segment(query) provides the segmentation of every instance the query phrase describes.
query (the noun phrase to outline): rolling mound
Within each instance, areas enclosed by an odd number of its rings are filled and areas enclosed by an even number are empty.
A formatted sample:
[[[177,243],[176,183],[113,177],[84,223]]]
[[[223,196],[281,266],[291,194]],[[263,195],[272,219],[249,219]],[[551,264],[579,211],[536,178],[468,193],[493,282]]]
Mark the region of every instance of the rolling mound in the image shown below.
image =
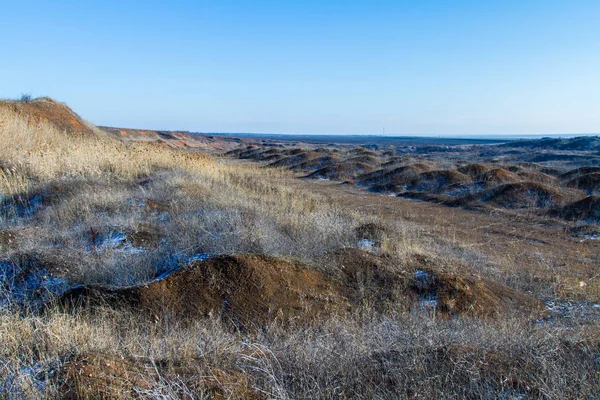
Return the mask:
[[[344,290],[322,273],[302,266],[272,257],[248,254],[233,256],[219,256],[200,262],[193,262],[189,267],[146,285],[127,288],[96,287],[92,286],[73,289],[62,296],[62,302],[71,303],[105,301],[114,305],[124,305],[143,310],[157,317],[167,313],[176,315],[184,319],[193,319],[213,313],[236,325],[247,326],[279,320],[286,322],[294,320],[301,321],[311,320],[321,315],[346,309],[348,305],[344,295]]]
[[[565,180],[567,181],[582,175],[593,173],[599,173],[600,171],[600,167],[587,166],[574,169],[560,175],[559,177],[561,180]]]
[[[47,97],[44,97],[29,101],[0,101],[0,108],[6,108],[19,115],[30,120],[50,123],[61,131],[74,135],[76,134],[80,135],[91,136],[95,135],[97,131],[94,126],[83,119],[65,104]]]
[[[517,182],[521,180],[518,175],[503,168],[494,168],[484,173],[480,178],[482,182],[489,183],[500,184],[504,183]]]
[[[560,180],[553,176],[544,173],[540,171],[522,170],[517,173],[517,174],[521,180],[535,182],[550,186],[560,186]]]
[[[306,161],[320,157],[319,153],[312,151],[306,151],[299,149],[295,149],[299,151],[292,151],[289,156],[281,158],[276,161],[269,164],[269,166],[276,167],[285,167],[290,168],[298,164],[306,162]]]
[[[356,249],[342,249],[326,256],[323,261],[331,275],[323,273],[309,267],[262,255],[220,256],[192,263],[186,268],[141,286],[119,288],[95,286],[79,287],[69,290],[58,301],[68,307],[80,304],[105,304],[139,310],[157,318],[170,315],[187,321],[214,314],[236,327],[251,328],[278,321],[285,323],[306,323],[327,315],[362,309],[366,306],[379,312],[394,312],[423,307],[424,302],[441,316],[448,317],[463,315],[488,317],[505,313],[522,314],[540,314],[545,307],[538,300],[499,284],[479,278],[439,272],[431,264],[414,257],[406,264],[385,255],[378,255]]]
[[[568,182],[566,186],[579,189],[590,192],[600,191],[600,172],[594,172],[575,177]]]
[[[463,184],[471,181],[469,176],[454,170],[437,170],[421,173],[419,176],[419,180],[412,185],[412,190],[423,191],[432,191],[434,192],[439,191],[451,185]]]
[[[514,183],[504,184],[491,189],[483,193],[481,197],[481,201],[494,204],[506,208],[546,208],[556,206],[562,204],[566,198],[562,191],[534,182],[518,182]]]
[[[340,162],[339,158],[334,156],[322,156],[324,157],[313,158],[295,165],[290,169],[297,170],[315,170],[324,168],[328,167],[332,167]]]
[[[460,173],[470,176],[471,178],[478,179],[484,174],[492,169],[491,167],[484,164],[476,163],[466,165],[462,166],[457,169]]]
[[[113,356],[96,352],[84,352],[73,357],[60,366],[52,378],[58,388],[58,392],[63,399],[108,399],[141,398],[140,391],[150,392],[160,386],[160,382],[166,377],[182,382],[211,399],[241,399],[254,400],[265,399],[268,397],[252,387],[248,376],[241,371],[233,369],[225,370],[217,368],[212,368],[199,374],[200,369],[195,365],[184,365],[172,366],[141,357],[135,357]]]
[[[591,221],[600,222],[600,197],[596,196],[589,196],[581,200],[568,204],[557,213],[568,219],[591,220]]]
[[[596,136],[584,136],[582,137],[578,137],[565,139],[561,138],[547,138],[527,140],[518,140],[499,145],[502,148],[517,148],[540,149],[560,150],[585,151],[595,150],[600,148],[600,137]]]
[[[234,139],[200,135],[184,131],[169,131],[106,127],[103,126],[98,128],[121,140],[131,142],[147,142],[175,149],[206,149],[223,151],[239,145]]]
[[[374,156],[370,155],[360,155],[349,158],[345,161],[351,162],[362,163],[367,164],[373,166],[380,164],[380,160]]]
[[[308,175],[307,178],[318,179],[326,179],[342,181],[350,180],[359,175],[367,172],[372,171],[373,167],[367,164],[356,162],[340,162],[339,164],[322,168]]]

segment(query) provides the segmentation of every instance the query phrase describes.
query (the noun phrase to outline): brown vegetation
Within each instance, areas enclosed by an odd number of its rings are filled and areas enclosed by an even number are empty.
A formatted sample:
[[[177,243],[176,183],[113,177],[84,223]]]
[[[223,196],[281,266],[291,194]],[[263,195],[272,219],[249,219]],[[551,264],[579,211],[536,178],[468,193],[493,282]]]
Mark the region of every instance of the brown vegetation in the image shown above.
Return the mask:
[[[597,199],[563,185],[574,177],[544,186],[534,164],[503,165],[515,182],[479,187],[480,176],[491,171],[475,162],[459,163],[454,152],[400,156],[395,151],[360,148],[246,146],[241,140],[233,156],[262,162],[234,162],[201,154],[196,150],[214,151],[216,141],[194,149],[167,144],[181,140],[176,132],[127,132],[122,137],[93,130],[93,135],[66,132],[48,118],[29,118],[7,101],[0,108],[0,138],[11,146],[0,147],[0,392],[16,398],[350,398],[487,398],[491,397],[546,398],[599,397],[597,314],[599,245],[590,226],[504,207],[517,199],[537,211],[547,206],[564,217],[595,223]],[[317,170],[320,163],[334,168],[331,179],[354,180],[372,190],[381,185],[399,192],[419,190],[501,207],[485,213],[379,195],[331,181],[295,179]],[[262,168],[276,158],[286,161],[277,168]]]

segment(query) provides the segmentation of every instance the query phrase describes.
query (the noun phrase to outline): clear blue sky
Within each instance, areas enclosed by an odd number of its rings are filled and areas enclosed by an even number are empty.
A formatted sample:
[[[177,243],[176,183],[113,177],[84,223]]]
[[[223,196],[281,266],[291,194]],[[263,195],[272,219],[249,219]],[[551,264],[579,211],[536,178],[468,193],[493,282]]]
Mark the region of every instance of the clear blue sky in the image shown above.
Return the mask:
[[[50,96],[65,102],[94,124],[141,128],[176,129],[210,132],[381,133],[383,126],[388,134],[531,134],[600,132],[600,0],[408,1],[54,1],[0,1],[0,97],[18,97],[22,92]]]

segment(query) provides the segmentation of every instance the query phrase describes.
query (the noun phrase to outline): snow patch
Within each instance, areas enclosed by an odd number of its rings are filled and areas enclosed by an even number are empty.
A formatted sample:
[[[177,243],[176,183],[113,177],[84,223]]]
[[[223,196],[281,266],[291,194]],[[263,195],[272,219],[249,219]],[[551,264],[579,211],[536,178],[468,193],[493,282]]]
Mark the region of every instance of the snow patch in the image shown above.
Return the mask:
[[[54,360],[47,362],[39,362],[35,364],[21,368],[17,371],[6,374],[3,379],[0,379],[0,393],[8,395],[8,398],[13,398],[17,399],[26,398],[43,398],[47,391],[48,378],[54,376],[62,363],[60,360]]]
[[[583,242],[587,240],[600,240],[600,234],[586,234],[579,237],[583,238],[579,240],[579,242]]]
[[[435,279],[434,275],[425,271],[421,270],[416,270],[415,275],[414,284],[418,291],[419,295],[419,309],[433,309],[438,306],[438,302],[436,290],[434,283]]]
[[[191,262],[200,261],[204,261],[211,257],[212,255],[208,253],[199,253],[190,257],[188,260],[191,264]]]
[[[360,239],[357,244],[359,249],[366,250],[372,250],[376,248],[375,246],[376,242],[372,240],[368,239]]]
[[[587,302],[581,301],[544,300],[546,307],[550,312],[550,315],[541,319],[538,322],[542,323],[560,320],[565,322],[580,323],[588,323],[596,321],[600,321],[600,303]]]
[[[38,308],[53,298],[62,294],[70,288],[68,281],[51,275],[46,269],[41,268],[30,272],[25,275],[16,264],[0,262],[0,290],[4,293],[0,300],[0,308],[10,307],[14,303],[30,307]]]

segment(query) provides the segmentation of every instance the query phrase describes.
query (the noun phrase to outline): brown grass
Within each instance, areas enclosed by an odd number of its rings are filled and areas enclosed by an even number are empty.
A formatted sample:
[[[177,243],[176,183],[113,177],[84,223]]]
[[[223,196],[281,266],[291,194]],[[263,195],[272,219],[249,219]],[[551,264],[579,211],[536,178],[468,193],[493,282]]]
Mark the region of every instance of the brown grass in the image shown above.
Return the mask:
[[[536,293],[559,293],[586,276],[591,287],[596,272],[591,255],[581,254],[582,264],[555,271],[550,264],[522,265],[513,253],[483,253],[466,237],[456,237],[448,216],[429,213],[426,225],[412,219],[413,208],[366,212],[370,197],[347,197],[330,190],[312,190],[320,183],[297,183],[290,172],[138,143],[126,144],[108,137],[65,133],[50,119],[28,117],[3,103],[0,109],[0,140],[11,145],[0,147],[0,247],[2,251],[0,297],[0,393],[17,398],[263,398],[485,398],[503,396],[529,398],[594,398],[600,396],[597,360],[599,345],[597,321],[583,319],[529,322],[515,315],[482,320],[483,307],[517,309],[524,304],[536,310],[541,303],[489,279],[500,278],[514,288],[526,288]],[[59,308],[36,307],[15,296],[15,288],[28,289],[27,282],[50,282],[55,278],[86,285],[134,285],[126,300],[153,310],[150,314],[109,303],[66,311]],[[419,307],[419,289],[413,286],[416,269],[427,269],[435,279],[438,300],[451,318],[443,319],[440,311]],[[151,280],[164,271],[186,267],[190,258],[201,253],[219,255],[152,284]],[[25,300],[47,300],[57,292],[38,293],[36,287]],[[358,239],[372,239],[377,245],[368,251],[356,250]],[[374,151],[359,149],[353,155],[373,158]],[[302,156],[303,151],[286,150],[289,156]],[[582,296],[590,300],[594,292],[590,287]],[[351,312],[337,312],[351,302]],[[238,329],[253,322],[258,329]],[[557,282],[546,279],[551,269]],[[434,169],[427,163],[418,172]],[[351,207],[358,200],[364,208]],[[315,152],[315,159],[327,153]]]

